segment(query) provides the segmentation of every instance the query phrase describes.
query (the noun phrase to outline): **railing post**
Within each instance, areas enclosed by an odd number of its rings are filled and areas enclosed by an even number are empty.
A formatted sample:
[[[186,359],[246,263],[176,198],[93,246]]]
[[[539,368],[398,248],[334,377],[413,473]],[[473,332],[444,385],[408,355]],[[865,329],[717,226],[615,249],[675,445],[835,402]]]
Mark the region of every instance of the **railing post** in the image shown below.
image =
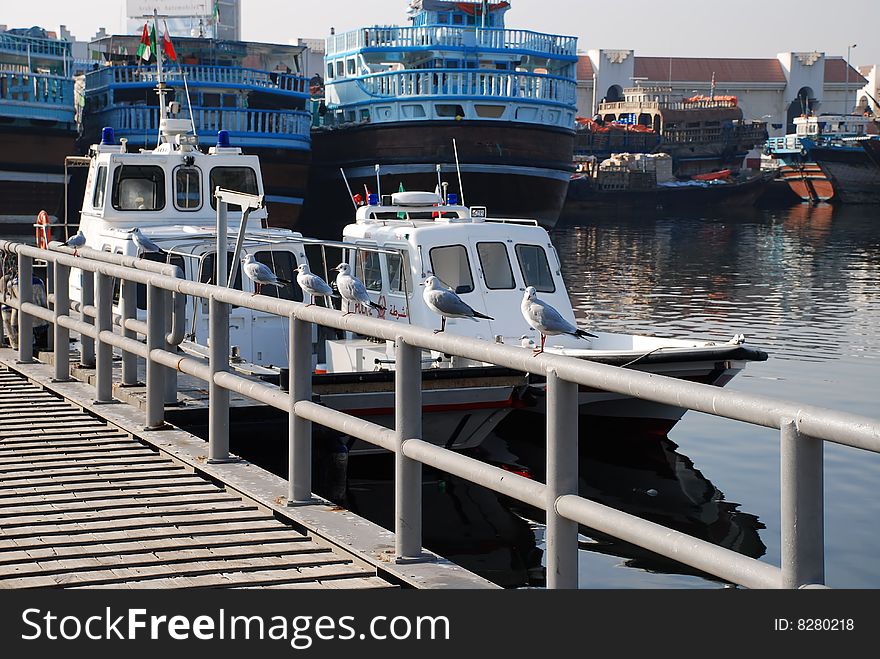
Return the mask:
[[[546,374],[546,396],[547,452],[546,459],[547,487],[546,532],[546,583],[548,588],[559,589],[576,589],[578,585],[577,523],[561,517],[556,511],[556,502],[561,495],[578,494],[578,388],[576,384],[560,379],[556,371],[551,369]]]
[[[85,307],[94,305],[95,298],[94,283],[94,277],[93,272],[81,269],[81,301],[83,309],[81,316],[83,322],[87,324],[94,324],[93,318],[85,313]],[[80,362],[81,366],[87,368],[94,368],[96,364],[95,357],[95,341],[90,337],[81,335],[80,340],[81,347]]]
[[[147,342],[148,356],[146,362],[146,386],[147,390],[146,403],[146,419],[145,430],[159,430],[165,428],[164,413],[164,367],[153,360],[151,356],[153,350],[162,350],[165,344],[164,303],[163,289],[151,284],[147,284]]]
[[[69,329],[60,325],[59,319],[70,315],[69,286],[70,268],[55,261],[54,266],[54,283],[55,293],[53,337],[54,353],[54,382],[64,382],[70,380],[70,367],[69,363],[70,349]]]
[[[56,287],[54,270],[52,262],[47,260],[46,263],[46,288],[47,300],[49,299],[50,295],[54,296]],[[49,331],[47,327],[46,348],[47,352],[54,352],[54,331]],[[54,311],[55,304],[51,302],[47,302],[49,310]]]
[[[422,554],[422,464],[405,456],[402,451],[405,440],[422,437],[422,390],[421,348],[406,343],[401,337],[397,337],[395,353],[395,421],[396,442],[395,457],[395,552],[397,561],[419,559]]]
[[[174,312],[172,292],[168,291],[163,291],[164,307],[164,323],[166,340],[163,340],[163,348],[167,351],[173,353],[177,351],[177,347],[167,342],[167,336],[171,333]],[[178,401],[177,396],[177,382],[178,378],[176,370],[169,367],[165,367],[164,384],[164,399],[166,404],[176,405]]]
[[[107,403],[112,402],[112,369],[113,353],[112,346],[100,339],[100,331],[112,331],[112,278],[99,272],[96,276],[96,316],[95,325],[98,335],[95,345],[96,349],[96,403]]]
[[[824,584],[824,527],[823,440],[799,434],[795,421],[788,421],[780,424],[781,502],[781,565],[784,588],[797,588],[806,584]]]
[[[126,321],[137,318],[137,284],[123,279],[120,283],[120,307],[123,337],[135,340],[138,338],[136,332],[125,327]],[[136,354],[122,351],[122,372],[121,385],[125,387],[137,386],[138,380],[137,367],[138,363]]]
[[[312,359],[311,324],[291,314],[289,320],[290,327],[289,354],[289,459],[288,486],[288,506],[311,501],[312,437],[312,426],[310,421],[298,417],[295,413],[295,404],[300,401],[310,401],[312,396]]]
[[[23,312],[20,306],[18,313],[18,362],[24,364],[33,363],[33,318],[28,314]],[[33,274],[31,257],[18,253],[18,301],[20,305],[26,302],[33,302]]]
[[[228,371],[230,349],[229,328],[229,305],[217,300],[212,296],[209,301],[209,350],[210,378],[209,385],[209,463],[229,462],[229,443],[230,421],[229,412],[230,392],[215,382],[215,373]]]

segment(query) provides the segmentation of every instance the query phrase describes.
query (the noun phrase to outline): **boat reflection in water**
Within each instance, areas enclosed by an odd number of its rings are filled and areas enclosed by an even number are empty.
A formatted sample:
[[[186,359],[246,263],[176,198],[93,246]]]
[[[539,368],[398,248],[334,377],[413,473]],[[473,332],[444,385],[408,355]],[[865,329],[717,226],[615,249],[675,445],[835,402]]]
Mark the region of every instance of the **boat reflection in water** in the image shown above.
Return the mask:
[[[764,526],[755,515],[738,510],[738,504],[725,500],[722,492],[699,471],[668,437],[596,435],[592,429],[584,429],[579,444],[579,494],[593,500],[757,559],[767,550],[758,533]],[[438,554],[505,587],[544,586],[543,512],[453,476],[423,467],[424,545]],[[316,492],[386,528],[393,528],[394,512],[393,458],[389,455],[353,456],[348,460],[347,478],[342,486],[343,469],[333,468],[333,459],[323,459],[324,468],[316,470]],[[464,453],[545,482],[543,434],[527,434],[514,412],[477,448]],[[697,575],[711,580],[715,578],[642,549],[582,528],[581,550],[623,557],[625,567],[676,575]]]

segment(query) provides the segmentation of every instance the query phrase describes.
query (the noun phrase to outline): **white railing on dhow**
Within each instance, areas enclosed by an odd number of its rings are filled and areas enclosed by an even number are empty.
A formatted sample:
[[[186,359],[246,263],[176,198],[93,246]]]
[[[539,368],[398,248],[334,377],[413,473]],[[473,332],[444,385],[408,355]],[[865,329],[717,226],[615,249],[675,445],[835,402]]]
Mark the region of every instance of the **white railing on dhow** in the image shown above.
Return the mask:
[[[561,104],[572,106],[576,103],[576,84],[572,81],[554,76],[523,72],[502,72],[468,69],[451,71],[447,69],[426,69],[375,74],[358,78],[356,82],[367,95],[383,98],[459,96],[504,99],[519,99]]]
[[[473,47],[496,50],[513,50],[567,58],[577,57],[577,37],[547,34],[526,30],[486,28],[473,28],[435,25],[415,27],[395,26],[379,26],[363,28],[331,36],[326,39],[326,55],[330,56],[362,49],[406,49],[430,47],[437,48],[454,48]]]
[[[147,360],[146,427],[164,429],[164,404],[169,395],[165,373],[182,372],[209,382],[209,458],[221,462],[229,460],[229,391],[289,413],[288,502],[297,506],[313,502],[311,474],[312,422],[395,452],[395,553],[400,562],[422,559],[422,465],[428,465],[546,511],[546,584],[553,589],[578,587],[578,524],[589,527],[736,584],[754,588],[794,588],[824,585],[823,443],[827,441],[880,453],[880,420],[552,354],[533,355],[531,350],[448,334],[339,311],[190,281],[149,269],[135,259],[89,251],[78,256],[54,242],[51,251],[0,240],[0,253],[17,254],[19,297],[4,296],[3,302],[19,310],[19,337],[30,337],[34,317],[54,324],[54,345],[66,347],[55,354],[55,376],[67,380],[69,332],[77,332],[95,346],[97,400],[112,400],[112,349]],[[583,498],[577,494],[578,386],[597,388],[778,430],[781,444],[781,563],[778,567]],[[421,356],[423,348],[547,376],[547,478],[544,484],[421,440]],[[395,387],[396,422],[394,430],[312,403],[311,332],[315,324],[396,342]],[[233,305],[290,319],[290,392],[230,372],[229,313]],[[186,295],[209,301],[209,360],[183,356],[174,349],[175,327],[182,327]],[[52,277],[54,307],[50,310],[30,302],[33,259],[47,260]],[[93,311],[94,323],[72,316],[67,291],[71,268],[92,274],[83,278],[83,304]],[[133,284],[147,285],[147,322],[134,320]],[[112,278],[122,281],[120,331],[115,330],[112,314]],[[25,364],[34,361],[32,342],[20,339],[17,358]]]

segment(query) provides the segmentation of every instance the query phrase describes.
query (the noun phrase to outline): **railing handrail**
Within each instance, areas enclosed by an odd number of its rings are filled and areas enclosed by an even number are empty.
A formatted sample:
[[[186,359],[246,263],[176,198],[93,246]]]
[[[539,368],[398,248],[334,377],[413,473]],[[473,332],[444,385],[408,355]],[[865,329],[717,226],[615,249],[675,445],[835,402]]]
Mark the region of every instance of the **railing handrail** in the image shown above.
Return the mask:
[[[568,57],[576,56],[577,37],[538,32],[531,30],[433,24],[422,26],[373,26],[360,28],[327,37],[325,45],[327,57],[361,49],[409,48],[414,46],[459,47],[470,46],[465,35],[474,34],[473,45],[492,50],[516,49]]]
[[[181,71],[185,72],[187,83],[194,86],[218,84],[239,84],[243,86],[258,87],[296,94],[305,97],[309,95],[309,80],[301,75],[279,71],[268,71],[254,68],[201,64],[181,64],[164,70],[163,75],[166,82],[182,81]],[[86,73],[86,92],[91,92],[109,84],[154,84],[158,73],[152,68],[127,65],[104,67]]]
[[[97,340],[99,347],[97,390],[107,397],[113,346],[147,359],[147,426],[163,425],[161,368],[173,368],[208,381],[212,390],[209,447],[212,459],[228,460],[228,398],[218,397],[220,391],[233,391],[290,413],[289,502],[307,502],[311,496],[311,422],[316,422],[397,452],[397,522],[395,539],[398,557],[418,555],[421,544],[420,464],[430,465],[543,509],[547,514],[547,584],[555,588],[577,586],[577,523],[584,524],[715,575],[751,587],[800,587],[824,582],[822,499],[822,440],[880,453],[880,420],[760,395],[747,394],[669,377],[546,353],[534,356],[531,350],[459,336],[436,334],[431,330],[281,299],[270,298],[100,261],[0,240],[0,251],[19,255],[20,299],[4,301],[19,309],[19,336],[28,336],[33,316],[55,322],[56,345],[66,345],[68,327]],[[782,460],[782,566],[776,567],[577,496],[576,450],[577,384],[780,430]],[[547,483],[542,484],[420,440],[421,423],[414,415],[421,407],[421,349],[433,350],[530,373],[544,374],[547,379],[548,450]],[[396,432],[311,402],[311,323],[396,342]],[[229,373],[228,350],[230,304],[290,319],[290,393]],[[164,348],[164,296],[173,293],[210,300],[211,356],[209,363],[173,353]],[[113,333],[108,282],[110,277],[148,285],[147,344]],[[83,282],[96,279],[95,326],[70,318],[65,285],[71,267],[94,273]],[[54,311],[29,303],[31,259],[42,259],[55,264],[57,291]],[[30,341],[19,341],[19,359],[25,363],[33,359]],[[84,305],[89,290],[84,286]]]

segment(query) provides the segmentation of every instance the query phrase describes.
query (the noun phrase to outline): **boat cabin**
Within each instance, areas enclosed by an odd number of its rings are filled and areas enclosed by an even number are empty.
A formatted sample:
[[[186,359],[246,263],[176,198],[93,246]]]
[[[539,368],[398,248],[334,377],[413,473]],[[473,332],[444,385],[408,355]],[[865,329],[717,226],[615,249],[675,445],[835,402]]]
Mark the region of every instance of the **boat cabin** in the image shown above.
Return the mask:
[[[576,322],[562,278],[559,258],[546,231],[531,220],[512,220],[486,217],[485,208],[460,206],[456,195],[450,194],[445,203],[440,195],[427,192],[400,192],[380,198],[371,194],[370,203],[358,209],[355,223],[345,227],[342,241],[359,249],[349,251],[347,259],[375,302],[385,307],[384,311],[360,308],[351,311],[382,317],[388,320],[431,328],[440,328],[440,318],[424,304],[421,285],[430,274],[436,276],[473,308],[496,319],[491,321],[449,318],[446,325],[447,332],[469,337],[521,345],[523,334],[538,342],[541,337],[525,323],[519,309],[525,286],[535,286],[541,298],[554,306],[571,322]],[[328,348],[328,371],[339,367],[334,361],[351,360],[339,341],[336,346]],[[385,353],[385,345],[373,349]]]

